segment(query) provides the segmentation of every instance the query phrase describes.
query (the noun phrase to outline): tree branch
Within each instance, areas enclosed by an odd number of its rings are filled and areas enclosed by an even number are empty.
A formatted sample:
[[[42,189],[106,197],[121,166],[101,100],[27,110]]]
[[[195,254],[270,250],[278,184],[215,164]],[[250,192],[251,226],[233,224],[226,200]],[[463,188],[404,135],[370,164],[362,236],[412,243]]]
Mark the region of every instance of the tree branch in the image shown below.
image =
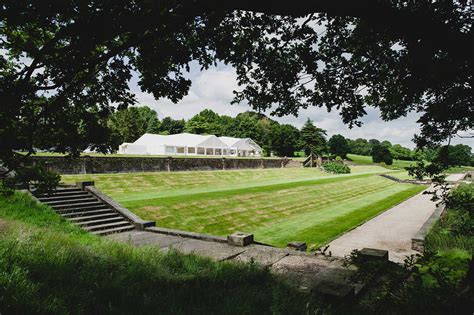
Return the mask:
[[[391,1],[375,0],[299,0],[288,1],[276,0],[270,3],[262,1],[244,0],[229,0],[225,1],[215,0],[194,0],[195,5],[205,10],[241,10],[261,13],[299,17],[314,13],[323,13],[331,16],[360,18],[374,25],[389,29],[396,34],[415,40],[421,39],[429,42],[433,45],[457,55],[472,56],[472,37],[468,32],[464,33],[456,29],[440,20],[435,20],[431,12],[424,10],[410,11],[405,8],[401,9],[394,6]],[[187,2],[182,0],[176,2]]]

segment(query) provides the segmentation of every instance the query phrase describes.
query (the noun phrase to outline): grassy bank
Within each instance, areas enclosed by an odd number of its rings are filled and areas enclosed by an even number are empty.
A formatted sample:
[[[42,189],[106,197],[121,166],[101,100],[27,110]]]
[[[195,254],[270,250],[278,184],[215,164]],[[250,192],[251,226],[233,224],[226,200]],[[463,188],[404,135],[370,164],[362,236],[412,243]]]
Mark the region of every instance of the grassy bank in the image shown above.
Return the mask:
[[[474,183],[462,184],[450,193],[447,203],[447,209],[442,217],[429,232],[426,238],[426,250],[433,253],[444,252],[452,250],[457,250],[470,255],[474,254]]]
[[[77,180],[94,180],[98,188],[115,198],[125,206],[142,217],[157,222],[158,226],[224,236],[239,230],[255,234],[256,240],[278,246],[285,246],[287,242],[297,240],[317,245],[327,242],[344,232],[358,225],[407,198],[421,191],[425,187],[401,184],[382,178],[377,175],[388,170],[377,166],[353,166],[351,174],[337,175],[326,173],[317,169],[307,168],[197,172],[124,174],[115,174],[63,176],[63,180],[70,182]]]
[[[371,156],[367,156],[352,154],[348,154],[347,156],[349,160],[356,164],[363,165],[370,165],[375,164],[373,161]],[[394,159],[392,165],[387,166],[388,168],[393,169],[397,169],[402,170],[406,167],[416,164],[416,161],[412,161],[400,160]]]
[[[0,197],[0,217],[3,221],[0,230],[0,314],[22,314],[42,313],[49,314],[86,314],[133,313],[192,314],[295,313],[304,313],[317,307],[309,297],[285,285],[266,270],[251,264],[216,262],[192,255],[183,255],[173,252],[163,254],[152,248],[134,248],[124,244],[115,244],[85,233],[58,217],[47,207],[39,206],[24,195],[17,194],[11,198]]]

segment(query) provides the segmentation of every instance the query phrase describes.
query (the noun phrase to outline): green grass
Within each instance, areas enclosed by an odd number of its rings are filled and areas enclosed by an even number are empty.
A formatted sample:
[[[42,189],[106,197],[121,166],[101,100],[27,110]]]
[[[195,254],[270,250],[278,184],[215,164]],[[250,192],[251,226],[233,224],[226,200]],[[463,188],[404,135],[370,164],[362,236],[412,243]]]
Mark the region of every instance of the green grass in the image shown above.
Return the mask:
[[[89,235],[61,219],[48,207],[40,206],[24,195],[18,193],[12,198],[0,197],[0,234],[0,314],[111,314],[161,313],[166,314],[232,314],[267,313],[296,314],[316,311],[316,302],[309,296],[291,288],[267,270],[252,264],[242,264],[227,262],[217,262],[193,255],[184,255],[173,252],[165,254],[152,247],[135,248],[125,244],[109,242],[105,239]]]
[[[354,154],[347,154],[347,157],[348,159],[356,164],[365,165],[370,165],[374,164],[374,163],[371,156],[358,155]]]
[[[445,173],[450,174],[459,173],[463,173],[469,171],[474,171],[474,167],[472,166],[459,166],[457,167],[452,167],[446,170]]]
[[[250,170],[199,172],[85,175],[63,176],[63,181],[70,182],[78,180],[94,180],[98,188],[116,199],[129,209],[145,219],[156,221],[158,226],[224,236],[237,231],[252,232],[258,241],[278,246],[285,246],[287,242],[296,240],[318,245],[326,242],[424,189],[424,187],[398,183],[382,178],[378,174],[388,172],[387,169],[376,166],[352,166],[352,174],[336,175],[309,168]]]
[[[348,154],[347,156],[349,160],[356,164],[363,165],[372,165],[377,163],[374,163],[371,156],[367,156],[351,154]],[[387,165],[386,167],[390,169],[397,169],[402,170],[406,167],[416,164],[416,161],[414,161],[398,160],[394,159],[392,165]]]

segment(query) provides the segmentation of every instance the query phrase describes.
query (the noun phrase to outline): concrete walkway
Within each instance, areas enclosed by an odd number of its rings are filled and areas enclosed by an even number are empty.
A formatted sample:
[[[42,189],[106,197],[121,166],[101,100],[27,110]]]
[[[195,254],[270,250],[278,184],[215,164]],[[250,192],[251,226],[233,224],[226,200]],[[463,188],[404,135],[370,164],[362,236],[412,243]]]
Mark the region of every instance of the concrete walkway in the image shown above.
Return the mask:
[[[139,231],[132,231],[108,235],[106,238],[117,241],[127,243],[133,246],[152,246],[163,252],[174,250],[187,254],[193,253],[220,261],[227,261],[254,262],[267,267],[274,272],[282,276],[299,289],[318,292],[324,295],[341,298],[358,294],[364,285],[352,283],[349,276],[354,271],[343,266],[343,260],[335,257],[329,257],[312,253],[301,252],[256,244],[252,244],[244,247],[232,246],[222,242],[209,241],[164,234],[148,231]]]
[[[372,248],[388,250],[390,260],[396,262],[403,262],[406,256],[419,253],[411,249],[412,244],[411,240],[433,213],[436,208],[436,204],[430,200],[432,196],[421,193],[413,197],[386,211],[378,216],[331,242],[329,249],[333,255],[342,257],[351,253],[352,249]],[[447,181],[458,181],[463,178],[464,174],[452,174],[447,177]]]
[[[452,182],[456,182],[462,180],[466,174],[462,173],[458,173],[456,174],[452,174],[447,176],[446,179],[448,181]]]

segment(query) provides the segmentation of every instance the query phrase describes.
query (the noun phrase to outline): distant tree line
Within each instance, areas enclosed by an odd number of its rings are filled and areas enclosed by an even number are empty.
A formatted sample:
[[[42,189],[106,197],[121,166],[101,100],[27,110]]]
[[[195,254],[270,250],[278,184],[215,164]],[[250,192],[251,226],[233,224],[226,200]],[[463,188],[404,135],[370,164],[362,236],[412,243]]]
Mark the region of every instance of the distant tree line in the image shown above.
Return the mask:
[[[234,117],[220,115],[209,109],[205,109],[188,120],[176,120],[170,117],[165,117],[160,121],[156,112],[147,106],[141,106],[118,110],[109,118],[108,125],[112,131],[115,147],[124,142],[133,142],[145,133],[166,134],[176,134],[184,132],[199,134],[212,134],[218,136],[225,136],[243,138],[251,138],[261,145],[266,155],[286,156],[290,157],[294,156],[295,152],[303,151],[306,156],[311,152],[320,155],[329,155],[346,159],[348,154],[371,156],[375,163],[383,162],[390,166],[394,159],[400,160],[417,161],[423,160],[434,161],[442,154],[448,157],[452,165],[474,165],[474,159],[470,147],[462,144],[451,146],[440,146],[429,149],[419,150],[412,150],[399,144],[393,144],[386,140],[368,139],[358,138],[354,140],[346,138],[339,134],[334,135],[327,139],[327,131],[318,127],[308,118],[301,130],[289,124],[281,124],[262,114],[250,111],[241,113]]]

